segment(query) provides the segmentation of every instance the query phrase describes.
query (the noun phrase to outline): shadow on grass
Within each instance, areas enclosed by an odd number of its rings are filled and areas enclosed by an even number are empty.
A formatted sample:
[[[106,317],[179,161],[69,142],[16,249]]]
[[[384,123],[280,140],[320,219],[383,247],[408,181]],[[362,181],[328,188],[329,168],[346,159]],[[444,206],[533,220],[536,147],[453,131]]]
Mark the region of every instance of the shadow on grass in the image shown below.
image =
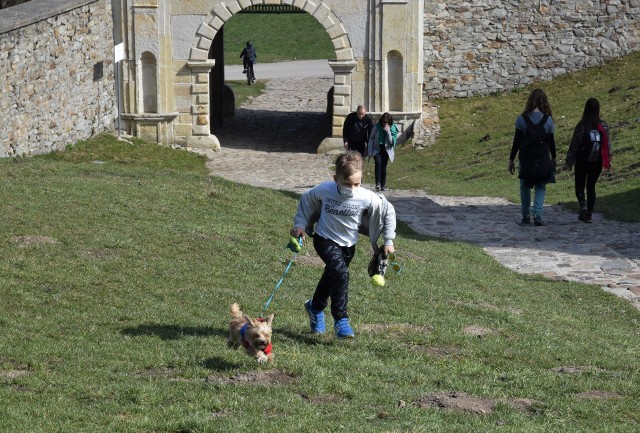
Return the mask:
[[[215,356],[204,360],[201,365],[205,368],[210,370],[219,371],[227,371],[238,370],[244,364],[230,362],[222,357]]]
[[[189,336],[193,337],[228,336],[228,329],[205,327],[197,327],[161,324],[142,324],[135,327],[124,328],[121,332],[124,335],[132,336],[136,337],[141,336],[156,336],[163,340],[175,340]]]
[[[314,346],[320,345],[324,346],[328,346],[333,345],[334,341],[329,339],[329,341],[325,340],[323,336],[314,335],[309,332],[305,333],[302,333],[298,330],[283,328],[284,329],[279,328],[274,333],[276,339],[283,337],[288,340],[294,341],[305,345]],[[327,330],[327,335],[331,335]]]

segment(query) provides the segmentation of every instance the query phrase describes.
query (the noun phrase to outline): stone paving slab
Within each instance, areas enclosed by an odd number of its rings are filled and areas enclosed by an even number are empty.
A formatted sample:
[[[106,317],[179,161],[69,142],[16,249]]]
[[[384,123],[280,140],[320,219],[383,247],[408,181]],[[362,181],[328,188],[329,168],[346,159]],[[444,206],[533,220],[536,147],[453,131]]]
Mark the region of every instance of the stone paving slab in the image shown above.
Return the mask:
[[[608,292],[628,300],[640,309],[640,225],[607,220],[596,212],[593,217],[593,225],[579,222],[576,215],[559,206],[544,206],[544,220],[549,225],[542,227],[519,225],[520,217],[519,205],[501,198],[485,197],[450,197],[430,195],[422,191],[395,190],[384,193],[394,205],[399,219],[421,234],[477,244],[504,266],[519,273],[543,275],[552,278],[598,285]],[[285,144],[274,145],[274,138],[264,133],[247,138],[235,129],[221,139],[222,149],[218,152],[204,152],[210,157],[207,166],[212,174],[240,183],[301,193],[320,182],[333,178],[333,155],[317,155],[308,148],[296,148]],[[293,124],[297,126],[295,114],[289,111],[291,106],[298,106],[302,97],[311,100],[307,111],[299,114],[299,120],[306,122],[309,116],[321,117],[327,82],[323,80],[316,81],[288,79],[268,83],[265,94],[253,100],[246,111],[255,123],[259,117],[277,118],[279,112],[286,112]],[[278,136],[281,141],[292,140],[297,145],[323,135],[309,126],[301,133],[297,129]],[[233,121],[242,124],[241,115]]]

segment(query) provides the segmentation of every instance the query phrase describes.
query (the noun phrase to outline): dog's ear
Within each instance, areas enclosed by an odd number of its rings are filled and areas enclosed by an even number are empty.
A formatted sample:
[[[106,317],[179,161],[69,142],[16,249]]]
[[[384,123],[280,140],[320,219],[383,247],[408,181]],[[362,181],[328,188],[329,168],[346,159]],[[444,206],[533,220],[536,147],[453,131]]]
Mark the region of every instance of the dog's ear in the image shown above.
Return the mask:
[[[272,314],[271,314],[267,317],[266,322],[268,326],[271,326],[274,316],[273,312]]]
[[[251,318],[245,314],[243,314],[243,318],[253,327],[257,326],[256,325],[252,318]]]

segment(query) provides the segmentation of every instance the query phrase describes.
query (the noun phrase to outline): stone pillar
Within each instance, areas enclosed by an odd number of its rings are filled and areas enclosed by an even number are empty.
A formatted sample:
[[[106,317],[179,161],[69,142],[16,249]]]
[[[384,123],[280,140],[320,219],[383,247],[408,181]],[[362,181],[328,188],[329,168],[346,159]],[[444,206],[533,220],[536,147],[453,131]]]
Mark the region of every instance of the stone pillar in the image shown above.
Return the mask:
[[[215,63],[214,59],[199,61],[193,61],[186,63],[191,70],[191,108],[192,134],[187,137],[187,146],[198,148],[207,148],[215,150],[220,150],[220,145],[219,140],[211,132],[209,110],[209,73]]]
[[[334,73],[334,78],[332,120],[332,136],[324,139],[318,148],[317,153],[327,153],[331,151],[343,150],[342,128],[346,117],[351,110],[352,98],[352,73],[357,64],[355,60],[339,60],[337,61],[329,61],[329,65],[332,69]]]

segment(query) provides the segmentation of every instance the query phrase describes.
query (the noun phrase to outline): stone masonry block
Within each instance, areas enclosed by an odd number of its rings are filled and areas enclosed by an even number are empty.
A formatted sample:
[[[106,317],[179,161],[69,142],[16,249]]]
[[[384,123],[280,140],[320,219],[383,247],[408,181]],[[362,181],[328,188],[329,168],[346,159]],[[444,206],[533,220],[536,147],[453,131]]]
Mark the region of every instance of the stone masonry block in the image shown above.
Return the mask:
[[[349,44],[346,36],[341,36],[343,37],[336,38],[332,40],[333,45],[336,50],[340,50],[344,48],[348,48]]]
[[[252,4],[251,0],[238,0],[238,2],[241,8],[244,9],[250,7]]]
[[[322,4],[314,11],[313,15],[318,21],[322,23],[325,19],[331,15],[331,11],[329,7],[324,4]]]
[[[193,105],[191,109],[192,113],[192,114],[197,115],[204,114],[208,114],[209,110],[209,109],[208,105]]]
[[[336,115],[343,116],[347,116],[350,112],[350,108],[347,106],[334,106],[333,110],[333,114]]]
[[[208,115],[204,115],[204,114],[202,115],[198,115],[196,119],[196,124],[200,126],[207,125],[208,123]]]
[[[337,137],[343,136],[342,135],[342,126],[333,126],[332,129],[332,136]]]
[[[174,135],[179,136],[185,136],[191,135],[192,129],[192,128],[191,124],[174,124]]]
[[[220,30],[224,23],[218,16],[213,16],[209,21],[207,24],[215,30],[216,32]]]
[[[348,79],[346,75],[342,74],[334,74],[334,84],[337,85],[344,85],[348,84]]]
[[[350,95],[351,90],[350,86],[344,85],[335,85],[334,88],[334,95],[342,95],[346,96]]]
[[[210,129],[208,125],[199,125],[195,124],[192,128],[193,135],[202,136],[208,136],[210,133]],[[194,118],[194,122],[198,121]]]
[[[224,22],[228,21],[231,17],[232,16],[228,9],[227,9],[223,3],[220,3],[214,7],[212,12],[214,16],[215,15],[216,15]]]
[[[346,35],[346,31],[341,23],[337,22],[337,23],[327,29],[327,33],[328,33],[330,38],[333,39],[342,36]]]
[[[304,7],[306,3],[306,0],[294,0],[293,5],[294,6],[304,10]]]
[[[305,5],[303,9],[304,10],[311,15],[313,15],[317,9],[318,7],[318,3],[314,2],[315,1],[308,0]]]
[[[210,99],[208,94],[198,94],[196,98],[196,103],[199,104],[209,104]]]
[[[326,29],[330,29],[331,28],[335,25],[337,18],[333,13],[330,13],[330,14],[326,16],[321,19],[319,19],[320,24]]]
[[[208,51],[210,48],[212,43],[212,39],[204,38],[206,37],[200,37],[197,46],[198,48],[203,49]]]
[[[207,84],[192,84],[191,88],[192,94],[208,94],[209,90],[209,85]]]
[[[264,0],[264,4],[271,5],[279,5],[281,3],[280,0]]]
[[[346,49],[341,49],[336,51],[336,60],[353,60],[353,50],[350,48],[344,48]]]
[[[197,32],[198,35],[213,40],[217,32],[217,30],[210,27],[207,23],[203,23],[200,27]]]
[[[334,104],[337,105],[344,105],[346,100],[346,97],[342,95],[334,95]]]
[[[199,84],[205,84],[209,82],[209,74],[205,73],[197,73],[195,79],[196,77],[196,83]]]
[[[190,57],[188,57],[192,60],[207,60],[208,58],[208,49],[206,50],[195,47],[192,47],[190,53]]]
[[[234,15],[238,13],[242,8],[239,3],[238,1],[227,1],[226,4],[227,7],[230,12]]]

